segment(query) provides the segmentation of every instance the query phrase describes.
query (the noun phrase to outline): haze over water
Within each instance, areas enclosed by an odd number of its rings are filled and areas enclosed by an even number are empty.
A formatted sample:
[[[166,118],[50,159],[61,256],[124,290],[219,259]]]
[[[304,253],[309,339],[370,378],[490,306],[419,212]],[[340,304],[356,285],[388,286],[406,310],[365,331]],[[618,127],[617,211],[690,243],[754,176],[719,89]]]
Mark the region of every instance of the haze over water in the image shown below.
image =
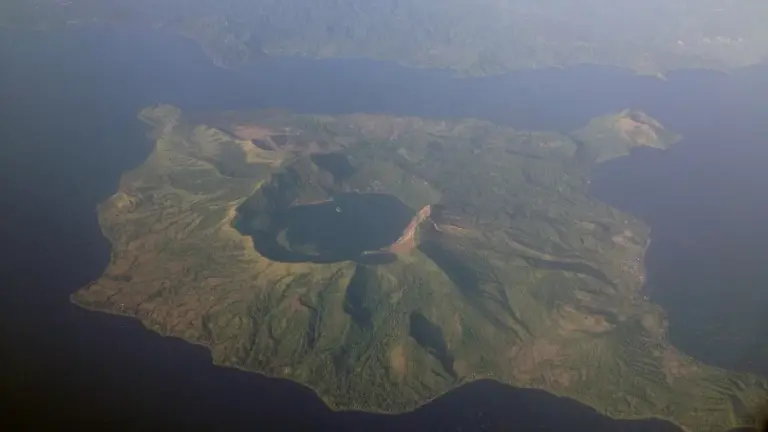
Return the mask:
[[[668,152],[643,151],[601,167],[593,176],[594,193],[604,201],[642,217],[652,228],[653,243],[647,256],[649,296],[668,310],[673,344],[699,359],[714,365],[768,374],[768,320],[759,308],[768,303],[768,227],[763,223],[768,212],[768,145],[768,69],[761,67],[725,74],[700,71],[672,73],[667,82],[617,69],[592,67],[525,72],[499,77],[460,79],[445,71],[407,69],[389,63],[355,60],[268,59],[237,71],[214,67],[194,43],[169,35],[90,31],[73,33],[0,33],[0,156],[1,242],[0,334],[7,350],[0,367],[19,405],[88,419],[95,412],[137,423],[164,417],[168,423],[239,428],[287,419],[280,410],[289,411],[294,426],[370,427],[370,421],[384,430],[400,426],[492,429],[519,424],[555,429],[576,424],[602,429],[660,430],[658,425],[606,420],[587,407],[536,391],[521,391],[491,383],[477,383],[453,393],[415,413],[397,417],[330,413],[311,391],[294,384],[212,366],[205,350],[143,330],[136,321],[84,311],[68,303],[68,294],[98,276],[109,260],[109,246],[98,229],[95,205],[115,191],[121,173],[139,164],[151,149],[144,127],[135,119],[139,109],[154,102],[201,110],[279,108],[318,113],[372,112],[433,117],[477,117],[523,129],[573,130],[595,116],[629,107],[644,110],[686,139]]]

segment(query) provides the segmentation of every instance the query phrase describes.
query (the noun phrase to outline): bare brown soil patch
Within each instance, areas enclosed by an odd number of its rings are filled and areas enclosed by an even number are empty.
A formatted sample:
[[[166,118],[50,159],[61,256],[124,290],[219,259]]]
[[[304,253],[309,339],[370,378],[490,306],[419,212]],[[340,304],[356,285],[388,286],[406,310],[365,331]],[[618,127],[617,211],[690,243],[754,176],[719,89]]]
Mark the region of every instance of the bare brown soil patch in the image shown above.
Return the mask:
[[[643,315],[641,319],[641,323],[645,330],[657,337],[663,337],[666,329],[666,323],[663,317],[657,314],[646,313],[648,314]]]
[[[256,125],[242,125],[234,127],[234,134],[238,137],[245,140],[266,140],[275,133],[267,128],[262,126]]]
[[[462,377],[466,376],[471,374],[472,369],[470,364],[463,360],[456,360],[453,365],[453,369],[457,376]]]
[[[122,212],[130,212],[134,210],[140,199],[136,196],[123,191],[113,195],[109,202],[115,210]]]
[[[455,313],[453,317],[453,319],[455,335],[457,338],[461,337],[461,336],[463,332],[462,320],[460,314],[456,313]]]
[[[558,360],[561,356],[559,346],[545,339],[536,339],[529,345],[515,351],[515,365],[516,367],[515,374],[524,380],[528,380],[536,376],[539,371],[541,366],[546,362]]]
[[[622,233],[614,235],[612,238],[612,240],[615,244],[627,247],[632,246],[638,246],[638,242],[635,239],[634,233],[630,230],[624,230]]]
[[[392,371],[395,377],[399,379],[405,376],[407,369],[407,364],[404,347],[400,345],[391,350],[389,355],[390,365]]]
[[[431,215],[431,206],[428,205],[421,209],[411,221],[399,239],[390,247],[390,251],[396,253],[406,253],[414,249],[416,245],[415,242],[415,233],[417,226]]]
[[[291,299],[290,304],[290,310],[293,312],[302,312],[307,310],[307,308],[302,302],[299,295],[296,295]]]
[[[311,140],[303,139],[300,133],[277,132],[265,127],[257,125],[241,125],[234,127],[233,134],[240,139],[248,141],[255,147],[266,152],[278,152],[282,151],[295,152],[306,154],[314,154],[325,153],[337,150],[341,147],[322,140]]]
[[[659,141],[655,131],[650,125],[637,122],[629,118],[623,118],[617,121],[617,127],[622,137],[639,145],[646,146],[655,146]]]
[[[680,354],[678,351],[673,348],[669,348],[662,353],[662,366],[667,382],[671,384],[677,378],[687,377],[696,373],[699,372],[699,368],[689,359]]]
[[[568,387],[571,383],[572,379],[574,375],[573,373],[567,370],[563,369],[553,369],[550,374],[550,378],[556,383],[563,387]]]
[[[567,361],[567,355],[561,349],[559,345],[548,340],[539,338],[522,347],[515,347],[511,353],[514,360],[514,377],[522,383],[541,378],[560,387],[568,387],[576,380],[580,379],[580,372],[572,370],[566,366],[560,366],[561,361]]]
[[[613,328],[611,324],[607,322],[603,316],[594,314],[588,314],[569,307],[566,307],[561,310],[559,323],[560,329],[560,333],[565,335],[574,332],[597,333],[603,333]]]

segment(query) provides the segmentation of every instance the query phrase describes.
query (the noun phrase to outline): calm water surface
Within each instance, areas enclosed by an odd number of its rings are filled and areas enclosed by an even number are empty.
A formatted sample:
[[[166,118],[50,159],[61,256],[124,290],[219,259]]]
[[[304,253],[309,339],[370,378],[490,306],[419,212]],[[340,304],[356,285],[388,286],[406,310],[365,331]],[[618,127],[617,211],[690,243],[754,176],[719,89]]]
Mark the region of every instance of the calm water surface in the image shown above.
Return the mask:
[[[678,72],[663,81],[611,68],[586,67],[529,72],[489,78],[459,79],[444,71],[410,70],[389,63],[347,60],[268,59],[240,70],[226,70],[213,66],[192,42],[168,35],[87,31],[67,33],[0,33],[0,248],[0,331],[4,354],[0,360],[3,390],[14,402],[4,408],[27,414],[32,425],[45,414],[73,422],[102,422],[105,426],[130,428],[148,422],[221,429],[295,428],[478,430],[665,430],[670,425],[655,421],[619,422],[602,417],[588,407],[538,391],[518,390],[489,382],[476,383],[455,391],[415,412],[399,416],[330,412],[311,391],[296,384],[212,366],[206,350],[145,331],[136,321],[82,310],[69,304],[67,295],[100,274],[109,259],[109,247],[97,224],[95,206],[115,190],[121,172],[139,164],[151,149],[135,113],[143,106],[161,101],[189,109],[286,108],[297,111],[330,113],[371,112],[434,117],[478,117],[521,128],[571,130],[597,115],[628,107],[641,108],[687,138],[669,152],[641,152],[601,167],[593,176],[594,193],[603,200],[643,217],[653,228],[653,243],[648,256],[649,295],[669,312],[672,341],[684,351],[714,365],[768,374],[768,320],[760,310],[768,301],[768,226],[764,223],[768,210],[768,68],[751,68],[728,75],[711,72]]]

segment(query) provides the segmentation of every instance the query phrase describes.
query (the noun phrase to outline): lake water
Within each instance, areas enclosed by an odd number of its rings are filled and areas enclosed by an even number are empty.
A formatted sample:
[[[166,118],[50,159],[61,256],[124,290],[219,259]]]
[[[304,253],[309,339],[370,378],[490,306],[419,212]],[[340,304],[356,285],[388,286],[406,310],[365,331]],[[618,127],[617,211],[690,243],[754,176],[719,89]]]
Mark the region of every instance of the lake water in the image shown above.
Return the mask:
[[[601,416],[586,406],[541,392],[515,389],[490,382],[473,383],[412,413],[398,416],[330,412],[311,391],[297,384],[212,366],[206,350],[148,332],[133,320],[84,311],[68,303],[68,294],[99,275],[109,259],[109,245],[99,232],[95,206],[115,190],[120,173],[140,163],[151,148],[135,115],[141,107],[162,101],[189,109],[286,108],[297,111],[329,113],[370,112],[437,117],[476,117],[527,129],[572,130],[596,115],[629,107],[643,109],[686,138],[669,152],[639,152],[601,167],[593,176],[594,193],[601,199],[644,218],[652,227],[653,242],[648,255],[648,294],[669,312],[672,342],[690,354],[714,365],[768,374],[768,319],[761,309],[768,303],[768,188],[768,67],[756,67],[727,74],[699,71],[672,73],[666,82],[617,69],[590,67],[526,72],[491,78],[459,79],[444,71],[407,69],[389,63],[355,60],[316,61],[296,58],[268,59],[243,69],[229,70],[214,67],[194,43],[170,35],[96,31],[63,33],[0,32],[0,257],[0,335],[4,349],[0,364],[5,401],[31,424],[43,421],[43,413],[77,422],[98,421],[107,426],[131,427],[153,420],[177,428],[186,426],[249,429],[281,425],[283,430],[310,427],[341,430],[437,429],[442,430],[499,430],[516,427],[526,430],[664,430],[671,426],[659,421],[618,422]]]
[[[342,193],[334,196],[327,202],[299,205],[293,205],[272,215],[273,223],[267,230],[254,232],[248,229],[248,215],[241,212],[241,220],[237,225],[242,233],[254,236],[254,245],[262,255],[272,260],[290,262],[334,262],[360,259],[367,252],[371,252],[388,247],[398,240],[416,213],[393,195],[378,193]]]

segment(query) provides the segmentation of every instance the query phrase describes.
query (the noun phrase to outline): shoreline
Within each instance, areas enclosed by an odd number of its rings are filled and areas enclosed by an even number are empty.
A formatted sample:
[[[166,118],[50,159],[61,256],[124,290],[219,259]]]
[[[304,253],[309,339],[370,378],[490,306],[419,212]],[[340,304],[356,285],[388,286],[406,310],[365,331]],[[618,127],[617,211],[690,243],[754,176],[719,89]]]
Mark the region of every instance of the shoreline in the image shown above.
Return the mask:
[[[607,414],[597,406],[582,402],[563,393],[554,392],[540,387],[521,387],[490,376],[473,377],[460,382],[448,391],[433,398],[424,401],[413,408],[395,411],[376,410],[342,406],[330,402],[328,398],[313,387],[303,382],[287,377],[262,371],[258,371],[231,364],[218,362],[213,359],[211,346],[206,343],[171,334],[164,334],[146,326],[144,322],[135,315],[121,312],[116,310],[95,308],[84,305],[76,301],[70,295],[70,303],[82,309],[92,312],[123,318],[130,318],[141,325],[143,330],[165,338],[180,340],[190,345],[205,349],[210,364],[216,367],[232,369],[250,375],[252,374],[267,378],[290,382],[308,390],[332,412],[341,412],[375,414],[395,417],[401,415],[415,412],[438,400],[461,390],[466,386],[476,382],[485,381],[492,381],[514,390],[521,391],[531,391],[542,392],[554,397],[568,400],[594,412],[603,417],[616,421],[650,421],[657,420],[667,422],[686,432],[693,432],[676,423],[673,419],[661,416],[646,417],[638,416],[615,417]],[[745,424],[734,428],[750,426]]]

